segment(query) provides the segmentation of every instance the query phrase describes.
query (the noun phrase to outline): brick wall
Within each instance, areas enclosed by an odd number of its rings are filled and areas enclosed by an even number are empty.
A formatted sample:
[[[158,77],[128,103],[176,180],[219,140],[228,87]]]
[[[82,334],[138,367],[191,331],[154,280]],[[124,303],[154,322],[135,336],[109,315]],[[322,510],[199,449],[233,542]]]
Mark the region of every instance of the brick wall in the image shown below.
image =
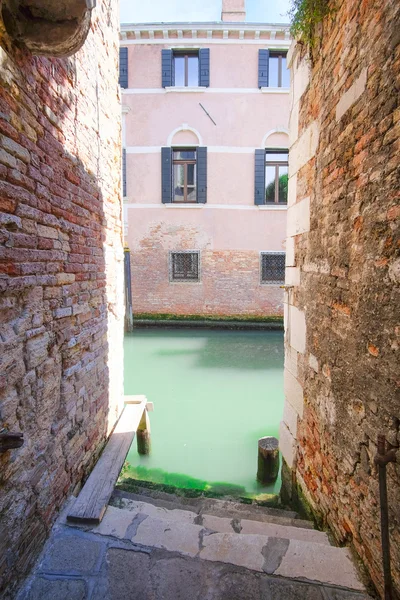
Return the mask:
[[[260,262],[259,253],[255,251],[221,250],[201,249],[200,254],[200,282],[169,282],[169,249],[152,246],[144,251],[136,251],[131,254],[132,286],[132,304],[134,313],[217,316],[261,317],[270,316],[283,316],[283,292],[279,285],[260,284]],[[191,245],[180,244],[175,247],[181,249],[192,249]],[[190,233],[188,228],[185,232],[185,239]],[[198,245],[193,247],[198,250]]]
[[[0,426],[25,433],[24,447],[0,455],[0,594],[2,598],[12,597],[19,582],[31,566],[64,500],[90,470],[116,417],[122,397],[122,341],[123,303],[120,186],[120,109],[117,79],[118,37],[118,11],[108,2],[98,2],[88,39],[77,55],[64,59],[37,58],[12,45],[0,22]]]
[[[296,474],[297,484],[319,518],[331,527],[338,541],[351,543],[366,566],[377,588],[382,592],[382,579],[378,480],[373,461],[378,433],[383,432],[392,444],[399,445],[398,360],[398,320],[400,265],[398,251],[400,114],[399,101],[400,69],[400,4],[395,0],[369,0],[359,3],[338,0],[333,18],[325,20],[319,34],[322,40],[315,50],[313,62],[307,61],[300,46],[292,49],[293,88],[290,126],[291,138],[287,255],[288,281],[294,286],[285,294],[286,321],[285,412],[281,430],[282,451],[288,467]],[[392,549],[392,569],[396,588],[400,593],[400,464],[388,466],[389,505]]]

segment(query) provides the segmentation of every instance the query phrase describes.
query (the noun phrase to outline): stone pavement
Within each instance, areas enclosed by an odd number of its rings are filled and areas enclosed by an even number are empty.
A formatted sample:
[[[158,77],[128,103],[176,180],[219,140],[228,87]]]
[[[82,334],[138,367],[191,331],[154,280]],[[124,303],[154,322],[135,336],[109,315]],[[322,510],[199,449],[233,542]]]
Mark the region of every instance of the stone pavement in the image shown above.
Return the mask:
[[[231,563],[231,557],[219,560],[217,556],[200,558],[206,536],[209,540],[221,534],[209,532],[198,536],[198,546],[196,552],[182,527],[179,540],[186,549],[178,552],[167,548],[164,543],[159,543],[157,548],[140,537],[140,543],[134,542],[142,524],[148,523],[147,532],[151,529],[150,524],[162,520],[141,513],[109,507],[101,526],[83,529],[66,525],[64,516],[60,517],[34,571],[17,600],[366,600],[370,598],[365,593],[346,590],[332,585],[323,585],[313,582],[294,581],[283,576],[269,575],[275,571],[288,547],[289,541],[282,538],[265,538],[275,545],[272,552],[258,552],[262,558],[261,569],[247,568]],[[237,563],[251,562],[253,538],[262,536],[232,535],[237,542]],[[238,541],[247,539],[250,543],[241,548]],[[172,539],[179,539],[179,531],[175,530]],[[171,527],[165,526],[164,534],[168,535]],[[191,527],[200,527],[191,523],[185,524]],[[174,531],[174,522],[170,520],[170,525]],[[332,571],[334,576],[335,567],[332,562]],[[328,548],[321,543],[320,548]],[[186,515],[186,521],[191,519]]]

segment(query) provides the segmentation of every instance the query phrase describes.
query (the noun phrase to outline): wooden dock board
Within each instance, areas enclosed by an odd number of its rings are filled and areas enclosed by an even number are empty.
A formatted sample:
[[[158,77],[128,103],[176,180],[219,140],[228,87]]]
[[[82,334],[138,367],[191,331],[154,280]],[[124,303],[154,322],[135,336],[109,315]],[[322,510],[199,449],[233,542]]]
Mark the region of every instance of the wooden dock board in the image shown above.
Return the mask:
[[[101,521],[132,442],[140,422],[143,412],[146,408],[146,399],[143,395],[138,402],[126,403],[116,426],[103,452],[67,516],[67,521],[83,524],[97,524]]]

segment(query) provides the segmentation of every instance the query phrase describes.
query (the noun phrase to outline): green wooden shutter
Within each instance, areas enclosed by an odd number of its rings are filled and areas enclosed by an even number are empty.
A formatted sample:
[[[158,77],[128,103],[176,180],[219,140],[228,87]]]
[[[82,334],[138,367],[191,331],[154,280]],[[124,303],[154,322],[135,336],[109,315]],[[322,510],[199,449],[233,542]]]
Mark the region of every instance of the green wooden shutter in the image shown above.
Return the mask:
[[[173,68],[173,50],[163,49],[162,52],[162,87],[170,87],[174,85]]]
[[[162,187],[162,203],[172,203],[172,149],[169,147],[161,147],[161,165]]]
[[[200,203],[207,203],[207,147],[197,147],[197,202]]]
[[[258,59],[258,88],[264,87],[268,87],[269,81],[269,50],[265,49],[260,49]]]
[[[128,47],[122,47],[119,51],[119,83],[122,88],[128,88]]]
[[[205,87],[209,87],[210,83],[210,50],[207,48],[201,48],[199,51],[199,86]]]
[[[265,149],[256,149],[255,152],[255,205],[261,205],[265,204]]]

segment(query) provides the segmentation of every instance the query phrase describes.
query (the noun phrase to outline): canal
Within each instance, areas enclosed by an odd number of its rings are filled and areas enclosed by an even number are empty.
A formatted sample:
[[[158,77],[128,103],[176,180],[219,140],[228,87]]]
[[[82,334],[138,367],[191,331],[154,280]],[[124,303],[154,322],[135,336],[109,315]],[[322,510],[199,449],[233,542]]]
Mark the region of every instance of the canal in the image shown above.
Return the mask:
[[[261,436],[277,436],[283,408],[283,331],[260,331],[185,329],[136,329],[125,338],[125,394],[144,394],[156,407],[151,415],[152,451],[150,456],[142,457],[137,454],[135,441],[127,457],[129,467],[125,475],[138,479],[191,488],[226,490],[235,493],[270,493],[279,491],[280,481],[268,487],[262,487],[256,482],[257,456],[257,441]]]

